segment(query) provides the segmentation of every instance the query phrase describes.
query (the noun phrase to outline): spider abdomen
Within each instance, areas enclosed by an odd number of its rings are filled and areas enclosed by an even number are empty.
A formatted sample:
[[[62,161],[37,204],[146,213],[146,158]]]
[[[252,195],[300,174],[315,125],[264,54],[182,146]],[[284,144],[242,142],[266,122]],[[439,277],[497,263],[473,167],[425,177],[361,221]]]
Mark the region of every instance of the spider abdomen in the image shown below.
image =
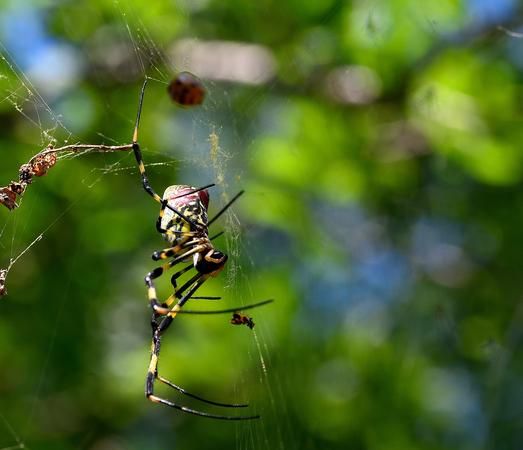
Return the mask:
[[[207,209],[209,201],[209,193],[206,189],[194,192],[197,188],[186,185],[174,185],[167,188],[164,193],[163,199],[170,208],[165,208],[161,223],[162,229],[173,231],[165,236],[168,241],[175,243],[180,243],[187,240],[188,236],[185,233],[197,232],[200,237],[207,237],[207,221],[208,223]],[[193,225],[176,213],[174,210],[178,211],[182,215],[193,222]],[[194,228],[195,223],[198,229]]]

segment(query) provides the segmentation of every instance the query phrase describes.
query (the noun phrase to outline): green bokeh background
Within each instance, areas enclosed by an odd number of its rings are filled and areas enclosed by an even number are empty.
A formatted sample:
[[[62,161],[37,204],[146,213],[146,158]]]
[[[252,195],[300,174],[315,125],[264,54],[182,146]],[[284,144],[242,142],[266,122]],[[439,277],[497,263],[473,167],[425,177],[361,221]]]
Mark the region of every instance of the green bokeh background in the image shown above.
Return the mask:
[[[30,187],[17,211],[0,210],[0,267],[5,267],[42,232],[44,236],[12,267],[7,280],[8,295],[0,300],[0,448],[115,450],[184,449],[517,449],[523,447],[522,330],[523,206],[522,163],[523,39],[508,32],[523,24],[523,12],[516,2],[460,1],[217,1],[37,1],[0,3],[2,55],[0,86],[0,186],[17,177],[18,167],[55,138],[57,146],[67,142],[129,144],[143,76],[152,76],[146,95],[140,137],[152,184],[159,192],[169,185],[218,183],[211,193],[211,214],[242,188],[247,192],[214,229],[227,231],[215,244],[230,255],[227,270],[203,289],[206,295],[223,295],[219,308],[274,297],[276,303],[253,311],[255,330],[230,326],[228,316],[180,316],[163,339],[160,373],[189,390],[218,401],[247,402],[262,420],[231,423],[203,419],[151,404],[142,396],[151,335],[143,276],[155,266],[149,254],[165,245],[153,226],[159,207],[143,192],[131,153],[91,154],[63,160]],[[277,66],[272,80],[257,86],[203,79],[209,93],[203,108],[177,109],[166,95],[165,84],[185,64],[167,57],[174,43],[184,38],[206,41],[222,40],[262,45],[272,53]],[[344,102],[341,90],[328,96],[326,85],[335,70],[366,74],[363,81],[376,80],[374,95],[357,104]],[[64,49],[74,60],[75,74],[66,84],[67,59],[40,60],[42,48]],[[222,412],[159,387],[158,393],[198,409]],[[44,62],[50,76],[43,81],[34,75],[36,64]],[[192,308],[217,308],[217,303],[193,302]],[[162,296],[170,295],[168,279],[159,283]],[[219,149],[210,145],[213,132],[218,136]]]

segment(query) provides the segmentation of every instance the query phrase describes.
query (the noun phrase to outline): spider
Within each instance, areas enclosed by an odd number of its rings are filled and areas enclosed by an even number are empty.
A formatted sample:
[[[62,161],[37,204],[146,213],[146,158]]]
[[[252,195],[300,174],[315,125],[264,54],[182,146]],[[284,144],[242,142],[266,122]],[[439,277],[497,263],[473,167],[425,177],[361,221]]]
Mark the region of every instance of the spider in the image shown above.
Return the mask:
[[[191,414],[215,419],[234,420],[257,419],[260,415],[237,416],[218,415],[189,408],[158,396],[154,394],[155,380],[159,381],[190,397],[212,405],[224,407],[246,407],[246,404],[231,404],[215,402],[190,393],[158,374],[158,364],[162,336],[179,313],[207,314],[227,313],[256,307],[273,301],[269,300],[241,307],[214,311],[187,311],[181,309],[189,299],[220,299],[220,297],[194,297],[195,293],[208,278],[217,276],[226,264],[227,256],[222,251],[215,249],[211,241],[219,235],[209,238],[208,227],[215,221],[242,195],[243,191],[234,196],[212,219],[208,220],[207,211],[209,200],[208,188],[214,184],[197,188],[185,185],[174,185],[167,188],[161,198],[152,188],[148,180],[138,140],[138,131],[145,91],[148,79],[146,78],[142,86],[133,136],[132,146],[142,180],[143,189],[161,206],[156,223],[156,230],[169,242],[170,247],[153,253],[152,260],[169,260],[148,273],[145,278],[145,283],[148,289],[148,300],[153,312],[151,321],[152,333],[151,356],[146,378],[145,394],[147,399]],[[172,275],[171,282],[175,292],[163,303],[158,302],[154,281],[168,270],[187,260],[193,261]],[[179,288],[177,285],[177,278],[194,268],[195,274]]]

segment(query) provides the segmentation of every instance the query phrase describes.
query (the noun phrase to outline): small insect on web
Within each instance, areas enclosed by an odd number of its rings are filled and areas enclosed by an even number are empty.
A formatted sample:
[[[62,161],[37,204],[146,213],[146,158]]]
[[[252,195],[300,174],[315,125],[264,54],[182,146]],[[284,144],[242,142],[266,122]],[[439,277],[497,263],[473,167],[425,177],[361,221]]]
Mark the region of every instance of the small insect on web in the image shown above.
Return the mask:
[[[231,324],[238,325],[246,325],[248,328],[253,329],[255,325],[254,321],[253,320],[250,316],[243,314],[240,312],[235,311],[230,322]]]
[[[205,95],[205,90],[201,81],[194,75],[189,72],[180,72],[170,83],[167,90],[171,99],[179,105],[188,107],[198,105],[203,102]]]
[[[153,311],[151,320],[152,332],[151,357],[146,379],[145,395],[150,401],[168,406],[192,414],[215,419],[234,420],[257,419],[260,415],[238,416],[217,415],[192,409],[154,395],[154,385],[157,380],[190,397],[215,406],[236,408],[249,406],[245,404],[229,404],[212,401],[190,393],[158,374],[161,338],[179,313],[200,314],[217,314],[233,312],[256,307],[272,302],[268,300],[249,305],[224,310],[206,311],[182,311],[183,307],[194,295],[207,279],[216,276],[224,269],[228,256],[214,247],[208,235],[208,228],[242,195],[243,191],[234,196],[212,219],[208,220],[207,211],[209,203],[209,194],[208,189],[212,184],[198,188],[186,185],[174,185],[167,188],[162,198],[154,191],[149,182],[138,141],[138,132],[145,91],[148,79],[146,78],[142,87],[133,137],[132,146],[141,176],[144,190],[161,205],[159,215],[156,221],[156,229],[172,246],[153,253],[152,260],[170,260],[149,272],[145,278],[148,294],[149,303]],[[165,302],[159,303],[154,281],[170,269],[175,267],[191,258],[193,262],[180,269],[171,276],[171,281],[174,291]],[[196,273],[178,288],[177,282],[178,277],[194,269]]]

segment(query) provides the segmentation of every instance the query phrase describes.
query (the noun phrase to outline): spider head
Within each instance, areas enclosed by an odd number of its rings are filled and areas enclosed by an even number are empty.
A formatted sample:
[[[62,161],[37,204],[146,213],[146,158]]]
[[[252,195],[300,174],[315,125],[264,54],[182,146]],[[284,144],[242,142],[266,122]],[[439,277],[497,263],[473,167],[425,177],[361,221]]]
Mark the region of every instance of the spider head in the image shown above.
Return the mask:
[[[198,255],[199,256],[195,264],[195,267],[198,272],[204,274],[209,274],[213,276],[217,275],[223,268],[229,256],[218,250],[211,249],[211,250],[202,256]]]

